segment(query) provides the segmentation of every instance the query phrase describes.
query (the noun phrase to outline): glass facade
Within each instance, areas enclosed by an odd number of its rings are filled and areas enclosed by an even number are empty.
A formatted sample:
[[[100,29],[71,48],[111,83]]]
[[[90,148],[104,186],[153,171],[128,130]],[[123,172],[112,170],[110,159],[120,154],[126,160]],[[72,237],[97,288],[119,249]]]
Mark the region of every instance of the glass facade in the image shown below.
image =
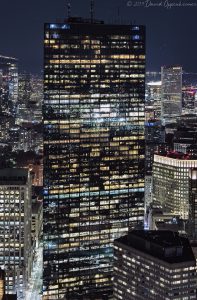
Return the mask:
[[[103,298],[111,293],[112,286],[111,277],[113,262],[113,240],[127,233],[128,228],[132,228],[143,219],[144,194],[144,111],[145,77],[145,28],[141,26],[119,25],[105,25],[101,23],[84,23],[81,19],[80,23],[72,22],[64,24],[45,24],[45,31],[44,109],[44,217],[44,262],[43,289],[44,299],[88,299],[92,297]]]
[[[162,86],[161,90],[162,94],[161,109],[161,115],[164,123],[167,123],[173,121],[171,120],[176,120],[177,117],[181,115],[182,111],[182,67],[178,66],[173,66],[167,67],[165,66],[161,68],[161,74]]]
[[[5,278],[5,290],[7,294],[17,294],[20,299],[24,299],[24,295],[31,269],[31,191],[31,177],[27,170],[23,169],[0,169],[0,231],[1,235],[0,244],[0,263],[4,268],[6,277]]]
[[[191,159],[184,154],[179,158],[177,153],[170,153],[169,151],[168,156],[170,157],[159,155],[154,155],[153,172],[152,198],[153,202],[157,201],[162,204],[163,208],[171,212],[175,215],[179,215],[183,220],[188,220],[189,216],[190,187],[189,186],[189,173],[193,168],[197,168],[197,160]],[[169,156],[173,156],[173,158]]]
[[[15,113],[15,108],[18,97],[18,63],[17,59],[9,57],[1,56],[0,54],[0,113],[3,114],[11,114]]]

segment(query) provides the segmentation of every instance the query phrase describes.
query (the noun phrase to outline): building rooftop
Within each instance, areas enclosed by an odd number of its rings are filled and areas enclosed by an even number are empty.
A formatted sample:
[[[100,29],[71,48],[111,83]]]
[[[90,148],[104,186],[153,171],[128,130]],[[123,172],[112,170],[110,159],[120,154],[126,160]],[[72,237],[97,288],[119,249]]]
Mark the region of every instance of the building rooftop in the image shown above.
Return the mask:
[[[75,23],[76,23],[85,24],[83,23],[90,24],[104,24],[104,21],[95,19],[88,18],[76,17],[70,17],[64,21],[70,24]]]
[[[28,171],[27,169],[15,168],[3,168],[5,169],[0,169],[0,185],[25,185],[27,181],[28,177]]]
[[[175,232],[164,230],[152,231],[136,230],[131,232],[126,236],[120,238],[116,240],[117,242],[131,247],[141,251],[152,256],[171,264],[175,263],[188,262],[195,262],[195,258],[190,244],[188,239],[180,236],[177,232]]]
[[[130,35],[132,32],[134,35],[134,39],[138,40],[138,33],[143,34],[144,34],[145,30],[145,26],[141,25],[121,24],[106,24],[102,21],[93,19],[86,19],[82,18],[70,17],[63,22],[45,23],[45,29],[56,30],[54,31],[59,30],[69,34],[79,34],[79,27],[80,29],[80,34],[86,33],[91,34],[100,34],[101,32],[106,35],[109,34],[115,34]]]
[[[170,158],[181,160],[190,160],[190,159],[192,160],[193,159],[191,155],[176,151],[165,151],[165,152],[157,154],[156,152],[157,155],[165,157]]]

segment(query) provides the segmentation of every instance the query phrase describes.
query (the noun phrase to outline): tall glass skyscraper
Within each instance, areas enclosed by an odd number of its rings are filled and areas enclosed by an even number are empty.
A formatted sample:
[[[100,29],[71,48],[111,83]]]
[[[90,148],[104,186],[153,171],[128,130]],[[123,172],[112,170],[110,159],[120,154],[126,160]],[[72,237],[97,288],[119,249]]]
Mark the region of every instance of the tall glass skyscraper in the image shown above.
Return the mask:
[[[145,75],[145,30],[144,26],[120,25],[106,25],[102,22],[71,18],[65,23],[45,24],[45,51],[44,88],[44,196],[44,270],[43,281],[44,299],[107,299],[112,287],[111,277],[113,266],[113,241],[126,233],[143,219],[144,198],[144,115]]]
[[[15,113],[15,109],[18,98],[18,60],[14,58],[4,56],[0,55],[0,113],[3,114],[11,114]]]
[[[161,90],[162,94],[161,105],[161,115],[163,123],[164,124],[176,121],[176,118],[180,116],[182,112],[182,67],[180,66],[163,66],[161,69],[161,75],[162,85]]]

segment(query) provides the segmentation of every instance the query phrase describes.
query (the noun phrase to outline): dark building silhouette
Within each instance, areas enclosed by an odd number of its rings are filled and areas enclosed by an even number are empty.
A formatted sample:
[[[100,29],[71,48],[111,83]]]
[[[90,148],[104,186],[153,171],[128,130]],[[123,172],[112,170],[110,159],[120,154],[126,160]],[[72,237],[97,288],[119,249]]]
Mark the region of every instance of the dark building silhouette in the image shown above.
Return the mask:
[[[197,284],[196,261],[194,254],[188,239],[178,235],[180,234],[170,231],[132,231],[126,236],[122,237],[115,241],[114,285],[114,290],[113,299],[118,300],[144,300],[148,299],[155,300],[173,300],[178,299],[182,300],[187,299],[196,299]]]

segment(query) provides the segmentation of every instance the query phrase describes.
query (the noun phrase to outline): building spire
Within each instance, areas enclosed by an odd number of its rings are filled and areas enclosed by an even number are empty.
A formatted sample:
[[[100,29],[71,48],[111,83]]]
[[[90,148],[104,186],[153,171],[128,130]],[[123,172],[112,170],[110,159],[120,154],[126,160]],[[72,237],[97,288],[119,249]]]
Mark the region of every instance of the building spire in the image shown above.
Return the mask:
[[[118,16],[118,21],[117,19],[119,25],[121,23],[120,12],[120,6],[118,6],[117,14]]]
[[[67,10],[68,20],[70,18],[71,14],[71,4],[69,0],[67,3]]]
[[[91,21],[93,24],[95,9],[95,1],[93,0],[91,0],[90,9]]]

